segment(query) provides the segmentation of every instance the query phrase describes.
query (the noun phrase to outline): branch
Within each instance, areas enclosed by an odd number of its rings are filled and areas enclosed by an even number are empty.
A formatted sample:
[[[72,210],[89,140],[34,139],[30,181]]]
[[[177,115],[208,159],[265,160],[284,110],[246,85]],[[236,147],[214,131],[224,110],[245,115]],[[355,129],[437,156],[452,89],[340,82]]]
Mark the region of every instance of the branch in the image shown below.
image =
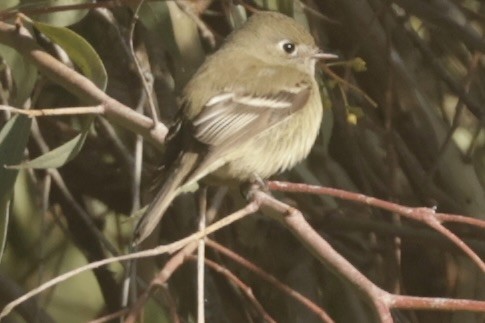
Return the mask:
[[[468,255],[477,265],[485,273],[485,262],[481,260],[479,256],[452,232],[442,225],[442,222],[456,222],[463,223],[475,226],[479,228],[485,228],[485,221],[473,218],[457,215],[440,213],[436,213],[433,209],[420,207],[418,208],[408,207],[358,193],[354,193],[342,190],[311,185],[290,183],[276,181],[272,181],[267,183],[269,189],[290,192],[296,192],[316,194],[323,194],[370,205],[396,213],[400,215],[426,224],[445,236]]]
[[[262,279],[271,284],[276,288],[299,302],[320,318],[323,322],[330,323],[334,322],[330,316],[320,307],[312,301],[294,289],[283,283],[274,276],[269,274],[259,267],[224,246],[213,240],[207,239],[206,243],[208,247],[212,248],[236,262]]]
[[[124,322],[129,323],[136,323],[142,309],[145,304],[154,291],[157,286],[163,286],[177,269],[186,261],[188,256],[194,252],[197,248],[198,244],[197,242],[191,242],[182,249],[176,253],[173,257],[168,260],[163,268],[159,272],[151,281],[147,289],[143,293],[137,300],[130,310],[128,315],[124,320]]]
[[[485,312],[485,302],[462,299],[431,298],[396,295],[386,292],[377,286],[360,272],[349,262],[343,257],[310,226],[300,211],[281,202],[264,192],[252,189],[251,193],[252,201],[243,208],[236,212],[207,227],[204,231],[200,231],[176,242],[151,249],[117,257],[110,258],[95,262],[66,273],[42,285],[8,304],[0,314],[0,319],[6,316],[17,306],[47,289],[80,273],[112,263],[134,259],[156,256],[166,253],[171,253],[193,244],[189,249],[195,248],[196,241],[242,218],[259,210],[261,206],[270,207],[283,215],[272,215],[272,217],[289,229],[318,260],[339,277],[353,286],[356,290],[360,292],[371,305],[374,312],[382,323],[392,323],[391,308],[398,308],[437,310],[435,309],[455,311],[461,310]],[[382,203],[392,203],[364,196],[364,195],[335,190],[334,195],[345,193],[353,195],[354,200],[362,199],[368,203],[378,201]],[[325,190],[325,188],[296,184],[293,189],[300,187],[300,190],[314,191]],[[289,183],[275,182],[269,182],[268,186],[274,189],[281,185],[280,190],[285,187],[290,190]]]
[[[251,287],[246,284],[240,279],[236,275],[226,268],[220,265],[216,262],[209,259],[203,259],[206,265],[227,278],[231,282],[239,288],[245,295],[250,302],[258,312],[261,317],[262,317],[264,322],[271,323],[277,323],[266,311],[259,301],[255,297]],[[189,258],[193,260],[197,260],[194,255],[189,255]]]
[[[254,191],[254,197],[260,204],[272,208],[283,215],[273,217],[292,232],[309,251],[327,268],[343,280],[349,283],[358,291],[370,302],[373,310],[382,323],[393,323],[390,309],[386,301],[388,293],[381,289],[373,283],[361,273],[349,262],[342,256],[309,225],[300,211],[281,202],[266,193],[259,191]]]
[[[65,273],[43,284],[27,293],[21,297],[7,304],[0,313],[0,320],[5,317],[16,307],[26,301],[48,289],[79,274],[90,270],[116,262],[121,262],[134,259],[138,259],[152,257],[167,253],[172,253],[183,248],[188,244],[204,237],[244,217],[257,211],[259,208],[258,202],[255,201],[250,203],[245,207],[209,226],[202,232],[196,232],[182,239],[167,245],[158,246],[158,247],[129,254],[105,259],[99,261],[93,262]]]
[[[179,0],[175,0],[176,3],[182,11],[190,17],[197,26],[200,32],[202,37],[208,42],[212,49],[214,49],[216,44],[215,36],[208,26],[201,20],[196,11],[195,4],[197,3],[193,1]]]
[[[13,48],[30,61],[48,78],[55,83],[61,86],[88,104],[100,105],[104,107],[104,115],[107,119],[136,133],[141,135],[148,140],[158,146],[162,145],[168,130],[164,124],[160,123],[154,125],[152,120],[145,116],[139,114],[127,106],[114,99],[98,88],[95,84],[85,77],[62,63],[46,52],[38,45],[33,37],[27,29],[20,25],[12,25],[0,21],[0,43]]]
[[[9,106],[4,105],[0,105],[0,111],[5,111],[13,113],[27,116],[31,118],[33,117],[54,116],[79,115],[89,114],[94,115],[104,115],[105,109],[100,105],[96,106],[76,107],[71,107],[48,109],[21,109]]]
[[[283,216],[271,216],[275,219],[289,229],[318,260],[339,277],[350,284],[365,297],[363,298],[370,303],[374,312],[382,323],[392,323],[391,309],[396,308],[457,311],[461,310],[481,312],[485,312],[485,302],[472,300],[460,299],[433,298],[396,295],[383,290],[371,281],[361,273],[350,263],[336,251],[309,225],[300,211],[281,202],[266,193],[259,191],[252,192],[254,199],[259,205],[269,207],[279,212]],[[273,188],[280,184],[288,185],[290,183],[273,182],[269,182],[269,187]]]

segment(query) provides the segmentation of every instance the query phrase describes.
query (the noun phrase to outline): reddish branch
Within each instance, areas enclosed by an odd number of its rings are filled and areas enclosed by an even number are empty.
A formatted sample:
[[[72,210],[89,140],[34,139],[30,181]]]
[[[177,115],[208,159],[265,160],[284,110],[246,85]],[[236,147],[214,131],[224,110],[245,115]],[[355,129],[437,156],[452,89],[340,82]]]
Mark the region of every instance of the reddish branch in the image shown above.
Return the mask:
[[[479,267],[485,273],[485,262],[469,247],[458,237],[441,224],[444,222],[453,222],[462,223],[485,229],[485,221],[473,218],[457,215],[441,213],[436,213],[434,209],[420,207],[418,208],[404,206],[376,198],[367,196],[359,193],[355,193],[337,189],[318,186],[275,181],[271,181],[267,183],[269,189],[279,191],[318,194],[322,194],[348,200],[354,201],[383,209],[426,224],[446,237],[466,253]]]
[[[155,290],[157,286],[163,286],[177,269],[185,262],[188,256],[194,252],[197,248],[199,242],[192,242],[186,246],[172,257],[159,272],[150,283],[148,288],[144,292],[137,300],[135,304],[132,307],[128,315],[125,320],[126,323],[133,323],[137,322],[137,318],[140,314],[146,302],[150,296]]]
[[[432,298],[396,295],[383,290],[372,282],[336,251],[310,226],[300,211],[276,199],[264,192],[257,190],[251,191],[253,200],[249,205],[257,205],[258,209],[262,207],[270,207],[282,215],[273,215],[274,218],[288,228],[318,260],[339,277],[352,285],[356,290],[360,292],[371,305],[380,322],[389,323],[393,322],[390,309],[418,309],[456,311],[462,310],[469,311],[485,312],[485,302],[461,299]],[[462,222],[461,216],[433,213],[432,210],[421,208],[410,208],[359,194],[307,185],[276,182],[269,182],[268,186],[272,189],[319,194],[326,194],[360,202],[379,207],[428,223],[435,223],[427,217],[439,215],[435,218],[443,221],[451,219]],[[191,243],[170,260],[159,274],[152,282],[147,292],[142,296],[132,312],[134,319],[154,286],[165,283],[171,275],[196,248],[196,243]],[[209,240],[208,245],[217,249],[227,255],[231,253]],[[231,255],[231,259],[237,259],[239,263],[241,258],[236,255]],[[251,264],[245,263],[246,268],[254,268]]]
[[[334,322],[330,316],[320,307],[302,294],[280,281],[275,277],[269,274],[251,262],[213,240],[207,239],[206,242],[207,246],[210,247],[231,259],[252,272],[264,280],[271,284],[276,288],[285,293],[299,302],[322,319],[323,322]]]
[[[220,265],[214,261],[207,259],[205,259],[205,264],[225,277],[234,284],[245,294],[249,301],[253,304],[255,308],[264,319],[264,322],[275,323],[277,322],[268,314],[260,303],[255,297],[253,293],[251,288],[241,280],[234,274],[226,268]],[[193,260],[197,259],[195,256],[191,255],[188,257]]]
[[[361,273],[350,263],[336,251],[309,225],[300,211],[281,202],[261,191],[256,191],[253,198],[261,205],[268,206],[284,215],[273,217],[285,226],[302,242],[305,247],[315,255],[317,259],[338,276],[348,282],[368,300],[380,322],[387,323],[392,323],[391,310],[395,308],[410,309],[444,310],[455,311],[461,310],[485,312],[485,302],[481,301],[438,298],[416,297],[391,294],[381,289]],[[267,183],[271,189],[298,188],[304,191],[311,191],[325,188],[307,185],[276,182]],[[364,197],[368,204],[372,200],[386,202],[358,194],[335,190],[333,196],[350,194],[354,199],[359,196]]]

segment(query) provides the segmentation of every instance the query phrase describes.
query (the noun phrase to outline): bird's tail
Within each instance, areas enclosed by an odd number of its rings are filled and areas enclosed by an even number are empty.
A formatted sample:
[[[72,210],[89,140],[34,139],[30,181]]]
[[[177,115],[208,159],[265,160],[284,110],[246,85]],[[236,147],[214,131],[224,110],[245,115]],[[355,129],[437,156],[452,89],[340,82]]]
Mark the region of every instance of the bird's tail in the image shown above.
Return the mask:
[[[173,200],[181,191],[183,185],[186,178],[194,168],[198,159],[198,154],[194,153],[184,153],[167,172],[167,176],[161,188],[152,202],[137,224],[135,230],[133,244],[137,245],[146,238],[156,227],[160,221],[163,215]]]

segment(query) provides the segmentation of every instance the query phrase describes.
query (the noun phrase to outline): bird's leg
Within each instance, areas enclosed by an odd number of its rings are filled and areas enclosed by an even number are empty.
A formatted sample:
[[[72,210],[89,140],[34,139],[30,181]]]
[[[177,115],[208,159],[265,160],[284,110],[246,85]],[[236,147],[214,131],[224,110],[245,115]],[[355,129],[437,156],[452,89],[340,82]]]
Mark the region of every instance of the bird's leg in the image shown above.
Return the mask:
[[[258,188],[261,190],[266,191],[264,192],[269,192],[269,190],[265,180],[261,178],[258,174],[254,173],[252,173],[250,177],[249,182],[252,186],[258,186],[254,188]]]
[[[252,193],[257,190],[260,190],[270,194],[270,192],[267,185],[265,180],[261,178],[258,174],[254,173],[250,176],[250,179],[246,182],[241,185],[241,193],[246,200],[251,200],[252,196]]]

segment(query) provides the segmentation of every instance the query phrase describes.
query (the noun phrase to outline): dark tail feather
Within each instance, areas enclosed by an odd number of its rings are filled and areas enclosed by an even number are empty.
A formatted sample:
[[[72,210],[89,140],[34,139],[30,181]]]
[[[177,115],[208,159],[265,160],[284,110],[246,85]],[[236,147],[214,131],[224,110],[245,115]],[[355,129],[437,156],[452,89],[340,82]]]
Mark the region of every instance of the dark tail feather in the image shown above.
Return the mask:
[[[166,179],[161,188],[152,202],[137,224],[135,230],[133,244],[136,245],[148,237],[151,232],[156,228],[166,210],[174,199],[180,192],[181,188],[187,175],[193,170],[198,158],[198,154],[192,153],[185,153],[175,163],[175,165],[170,168]]]

